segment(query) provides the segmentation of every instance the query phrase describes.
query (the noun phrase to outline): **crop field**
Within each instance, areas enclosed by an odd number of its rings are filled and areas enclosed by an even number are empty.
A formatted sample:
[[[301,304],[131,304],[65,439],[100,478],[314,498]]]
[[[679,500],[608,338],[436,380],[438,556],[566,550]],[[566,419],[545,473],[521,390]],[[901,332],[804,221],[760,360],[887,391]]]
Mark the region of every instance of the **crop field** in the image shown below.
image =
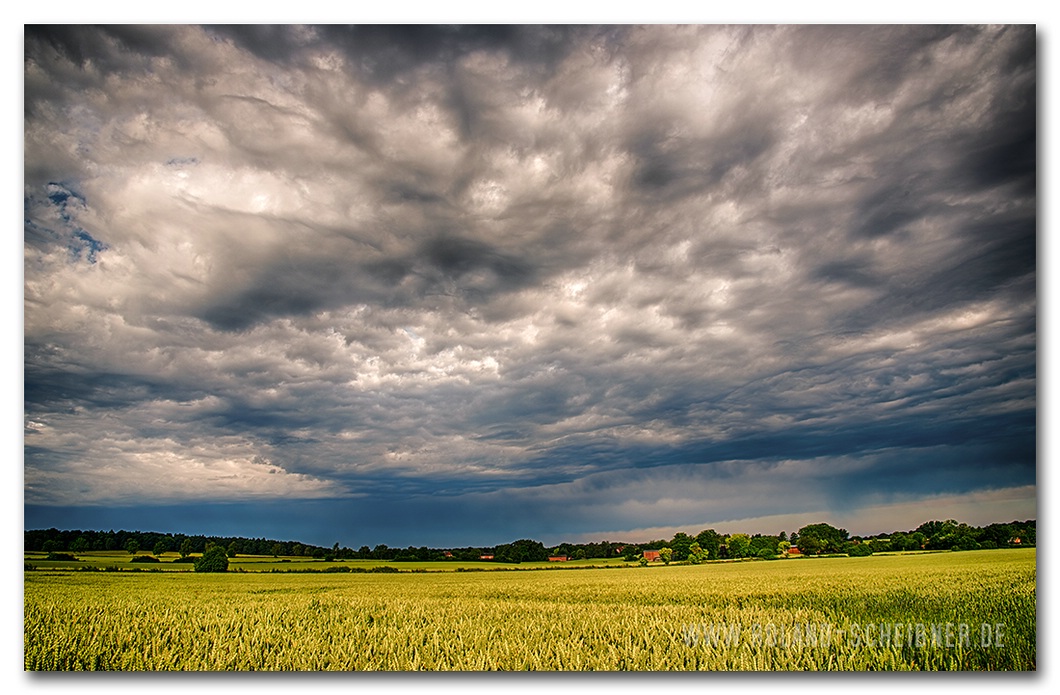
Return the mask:
[[[1036,669],[1036,552],[1031,549],[922,554],[582,570],[324,574],[124,572],[83,572],[37,569],[24,574],[24,661],[26,670],[1000,670]]]

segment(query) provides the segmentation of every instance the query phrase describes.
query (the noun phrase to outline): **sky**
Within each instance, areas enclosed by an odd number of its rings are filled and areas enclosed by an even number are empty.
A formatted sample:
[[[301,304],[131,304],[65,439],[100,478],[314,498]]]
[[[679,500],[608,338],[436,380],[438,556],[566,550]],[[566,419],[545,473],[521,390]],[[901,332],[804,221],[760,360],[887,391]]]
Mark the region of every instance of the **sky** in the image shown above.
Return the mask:
[[[913,528],[930,519],[953,518],[976,525],[1037,517],[1037,39],[1034,26],[842,25],[625,26],[30,26],[24,36],[23,471],[25,528],[118,528],[289,539],[324,545],[491,545],[517,539],[638,541],[703,530],[779,533],[823,520],[861,535]]]

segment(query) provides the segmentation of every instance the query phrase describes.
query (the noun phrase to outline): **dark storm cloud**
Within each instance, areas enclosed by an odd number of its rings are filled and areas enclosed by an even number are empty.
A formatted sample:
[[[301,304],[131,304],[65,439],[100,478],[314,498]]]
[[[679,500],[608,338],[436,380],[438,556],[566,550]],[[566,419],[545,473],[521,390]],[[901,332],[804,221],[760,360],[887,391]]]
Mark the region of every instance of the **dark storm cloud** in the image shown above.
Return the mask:
[[[88,29],[79,26],[57,25],[28,25],[25,32],[27,57],[43,59],[46,54],[43,47],[48,46],[70,61],[83,68],[89,63],[97,64],[106,72],[122,72],[144,68],[146,59],[163,56],[172,57],[174,48],[171,41],[172,33],[163,27],[123,25],[105,26]]]
[[[330,25],[314,28],[261,25],[226,25],[209,27],[210,32],[228,38],[260,58],[284,65],[304,61],[308,52],[321,47],[340,51],[348,58],[351,68],[371,83],[393,88],[395,80],[424,66],[450,65],[473,51],[485,51],[523,62],[539,64],[546,70],[552,68],[584,40],[599,34],[617,32],[612,28],[499,25],[440,26],[436,25]]]
[[[996,510],[1034,507],[1036,386],[1036,39],[1033,27],[923,26],[791,27],[259,26],[27,27],[25,61],[25,464],[27,521],[63,512],[72,524],[109,505],[127,510],[97,519],[150,519],[141,504],[169,505],[172,520],[194,513],[246,535],[270,510],[297,509],[312,543],[342,524],[341,542],[464,543],[526,536],[662,528],[843,510],[847,524],[907,514],[925,499]],[[428,521],[438,538],[415,535]]]
[[[707,139],[694,139],[649,132],[638,133],[636,140],[629,145],[629,150],[638,161],[633,177],[634,183],[643,195],[666,199],[707,194],[738,166],[752,166],[755,159],[769,150],[772,136],[765,130],[749,129],[742,123],[738,131],[723,133]]]
[[[362,303],[381,304],[388,306],[411,306],[435,295],[451,295],[472,305],[488,302],[495,296],[523,289],[538,281],[537,270],[527,259],[503,252],[481,241],[450,235],[440,235],[426,241],[407,256],[360,261],[355,258],[299,256],[293,259],[285,254],[263,265],[245,287],[220,297],[202,310],[200,317],[220,330],[243,330],[277,317],[295,316]]]

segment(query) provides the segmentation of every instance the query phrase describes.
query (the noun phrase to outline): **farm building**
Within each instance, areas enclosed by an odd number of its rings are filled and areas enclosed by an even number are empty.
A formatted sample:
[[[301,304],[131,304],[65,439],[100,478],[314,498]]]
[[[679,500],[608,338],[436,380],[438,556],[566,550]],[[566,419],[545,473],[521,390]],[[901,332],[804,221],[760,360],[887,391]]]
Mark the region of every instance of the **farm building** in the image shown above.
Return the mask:
[[[789,556],[796,555],[802,555],[801,551],[797,547],[793,546],[788,549],[787,553]]]
[[[643,553],[644,558],[650,562],[659,561],[660,559],[660,552],[657,550],[644,550]]]
[[[495,555],[491,554],[483,554],[481,555],[480,556],[480,560],[493,560]]]
[[[563,562],[568,561],[568,556],[564,555],[560,555],[556,556],[549,556],[548,560],[551,562]]]

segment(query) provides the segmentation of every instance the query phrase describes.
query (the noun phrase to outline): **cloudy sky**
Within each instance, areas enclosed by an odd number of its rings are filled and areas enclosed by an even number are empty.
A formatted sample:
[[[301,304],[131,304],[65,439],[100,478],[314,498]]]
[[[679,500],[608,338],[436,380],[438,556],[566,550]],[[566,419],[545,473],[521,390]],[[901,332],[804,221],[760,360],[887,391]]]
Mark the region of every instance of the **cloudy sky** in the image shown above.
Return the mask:
[[[489,545],[519,538],[640,540],[709,528],[773,533],[824,520],[863,534],[911,528],[936,517],[982,524],[1037,516],[1036,34],[1033,26],[938,26],[216,27],[212,26],[27,27],[24,54],[24,498],[26,527],[122,528],[289,538],[326,545]]]

